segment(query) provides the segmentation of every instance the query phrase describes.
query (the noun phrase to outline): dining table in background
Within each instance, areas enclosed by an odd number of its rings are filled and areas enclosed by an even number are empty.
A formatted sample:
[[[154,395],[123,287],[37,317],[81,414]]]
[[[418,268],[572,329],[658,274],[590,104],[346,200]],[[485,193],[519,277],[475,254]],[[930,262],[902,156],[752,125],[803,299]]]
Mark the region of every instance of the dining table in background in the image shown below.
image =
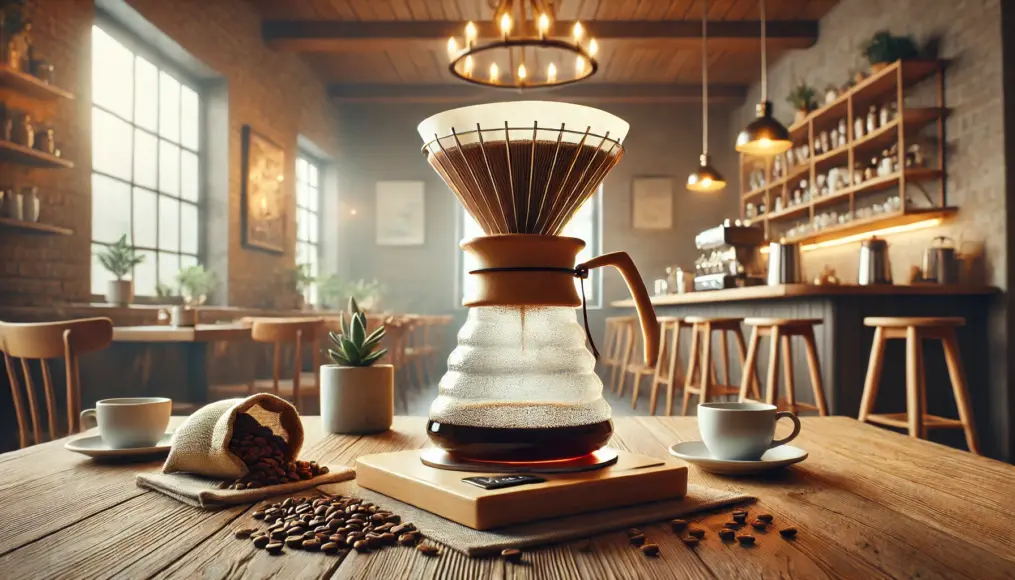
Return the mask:
[[[102,464],[65,450],[64,439],[0,455],[0,578],[111,577],[136,578],[488,578],[519,577],[564,578],[1010,578],[1015,576],[1015,503],[1015,466],[859,423],[846,417],[804,417],[802,434],[793,443],[810,452],[807,460],[783,470],[748,478],[725,478],[690,467],[690,483],[741,491],[759,498],[746,508],[751,514],[772,513],[776,529],[794,525],[800,532],[794,540],[783,539],[776,531],[754,532],[758,543],[751,548],[721,541],[716,534],[730,518],[730,508],[690,518],[708,532],[697,548],[686,547],[664,522],[640,526],[649,541],[660,545],[659,557],[648,557],[630,545],[623,530],[583,540],[525,550],[522,566],[494,558],[472,558],[443,545],[439,557],[428,557],[411,548],[398,547],[367,554],[352,552],[343,556],[291,551],[275,557],[232,535],[238,528],[263,526],[251,517],[256,505],[242,505],[214,511],[203,510],[136,486],[133,477],[139,471],[159,469],[159,461],[145,464]],[[306,436],[302,456],[332,465],[353,464],[359,455],[428,446],[424,417],[396,417],[392,430],[378,435],[346,436],[324,434],[319,417],[303,417]],[[699,438],[695,418],[617,417],[612,446],[662,458],[673,443]]]

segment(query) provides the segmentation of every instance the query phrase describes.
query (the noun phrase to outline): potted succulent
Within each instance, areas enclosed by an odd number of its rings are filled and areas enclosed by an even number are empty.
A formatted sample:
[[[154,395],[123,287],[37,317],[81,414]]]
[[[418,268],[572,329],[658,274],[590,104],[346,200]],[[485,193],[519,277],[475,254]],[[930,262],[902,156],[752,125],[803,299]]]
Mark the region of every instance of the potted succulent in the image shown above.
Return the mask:
[[[366,316],[354,298],[349,298],[348,321],[344,312],[339,318],[339,333],[330,333],[331,346],[329,355],[334,364],[321,365],[320,378],[320,411],[325,429],[331,433],[367,433],[383,431],[390,428],[394,411],[394,367],[389,364],[376,364],[388,350],[379,347],[385,333],[383,326],[368,334]]]
[[[871,66],[872,73],[876,73],[895,61],[917,58],[919,53],[916,43],[911,36],[895,36],[886,31],[878,31],[863,48],[863,56],[867,59]]]
[[[311,265],[307,263],[297,264],[294,274],[294,282],[297,294],[297,309],[301,310],[305,308],[306,304],[307,294],[308,289],[315,283],[316,279],[311,273]]]
[[[214,273],[205,269],[203,265],[198,264],[182,268],[177,275],[177,279],[180,289],[180,293],[183,298],[184,305],[190,308],[201,306],[207,301],[207,295],[214,289],[216,282]]]
[[[97,254],[100,262],[104,268],[117,278],[107,282],[106,302],[111,304],[123,306],[129,305],[133,300],[133,287],[132,280],[124,280],[124,276],[132,273],[134,267],[144,262],[145,256],[137,253],[135,249],[127,243],[127,234],[123,234],[118,241]]]
[[[800,122],[805,119],[808,113],[817,108],[816,93],[815,89],[802,81],[798,86],[793,89],[788,96],[787,100],[794,108],[796,112],[795,118],[795,122]]]

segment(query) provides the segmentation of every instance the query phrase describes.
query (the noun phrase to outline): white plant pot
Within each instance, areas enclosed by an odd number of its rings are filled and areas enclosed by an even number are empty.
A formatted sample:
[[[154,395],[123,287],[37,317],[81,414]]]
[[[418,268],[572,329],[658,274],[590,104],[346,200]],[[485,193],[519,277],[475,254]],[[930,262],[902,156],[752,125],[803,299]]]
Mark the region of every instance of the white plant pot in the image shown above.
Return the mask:
[[[389,364],[381,364],[368,367],[349,367],[332,364],[320,366],[320,411],[324,427],[328,433],[343,434],[358,434],[385,431],[391,427],[394,411],[394,367]]]
[[[133,300],[133,286],[131,280],[111,280],[107,282],[106,302],[114,305],[125,306],[131,304]]]

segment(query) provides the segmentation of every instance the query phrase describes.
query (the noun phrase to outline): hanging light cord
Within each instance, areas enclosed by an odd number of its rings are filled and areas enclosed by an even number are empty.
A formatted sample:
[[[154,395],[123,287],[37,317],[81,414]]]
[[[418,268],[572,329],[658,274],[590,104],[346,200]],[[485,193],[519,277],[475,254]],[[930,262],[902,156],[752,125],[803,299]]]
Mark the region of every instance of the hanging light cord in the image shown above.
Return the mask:
[[[761,81],[761,102],[768,102],[767,91],[767,47],[766,24],[766,19],[765,0],[760,0],[761,36],[761,56],[762,60]]]
[[[703,149],[702,154],[708,155],[708,70],[707,47],[707,22],[708,0],[702,0],[702,99]]]

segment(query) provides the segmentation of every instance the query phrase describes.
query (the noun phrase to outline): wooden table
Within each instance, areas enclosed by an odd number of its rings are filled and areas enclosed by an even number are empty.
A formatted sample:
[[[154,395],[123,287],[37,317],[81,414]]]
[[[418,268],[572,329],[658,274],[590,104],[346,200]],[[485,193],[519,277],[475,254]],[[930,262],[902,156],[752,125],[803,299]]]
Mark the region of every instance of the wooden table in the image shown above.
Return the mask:
[[[248,322],[201,324],[192,327],[176,327],[168,325],[128,326],[116,326],[113,330],[113,342],[130,343],[132,349],[172,348],[166,344],[178,344],[182,350],[182,363],[185,368],[186,402],[198,405],[208,400],[207,342],[251,339],[251,327]],[[176,394],[169,394],[174,398],[178,398]]]
[[[370,554],[351,553],[343,558],[316,553],[291,552],[276,558],[232,537],[232,532],[253,522],[250,505],[207,512],[135,486],[133,473],[159,465],[101,465],[64,450],[60,440],[0,456],[0,578],[98,577],[407,578],[427,577],[668,578],[1008,578],[1015,577],[1015,467],[931,443],[898,435],[842,417],[806,418],[798,444],[810,452],[809,460],[783,471],[752,479],[722,478],[691,468],[691,482],[717,487],[742,489],[760,499],[750,512],[772,512],[777,526],[795,525],[801,532],[790,542],[773,533],[755,533],[759,544],[751,549],[721,542],[715,534],[729,518],[728,510],[694,517],[708,533],[697,549],[686,548],[664,524],[641,526],[650,541],[661,545],[660,558],[648,558],[630,546],[623,531],[592,538],[591,552],[580,552],[577,542],[541,548],[524,554],[525,565],[517,566],[495,559],[471,559],[446,547],[439,558],[428,558],[411,549],[397,547]],[[307,417],[304,456],[334,464],[349,463],[362,454],[426,446],[425,418],[397,417],[392,432],[373,436],[322,436],[319,418]],[[669,444],[698,437],[695,418],[617,418],[614,446],[663,458]]]

